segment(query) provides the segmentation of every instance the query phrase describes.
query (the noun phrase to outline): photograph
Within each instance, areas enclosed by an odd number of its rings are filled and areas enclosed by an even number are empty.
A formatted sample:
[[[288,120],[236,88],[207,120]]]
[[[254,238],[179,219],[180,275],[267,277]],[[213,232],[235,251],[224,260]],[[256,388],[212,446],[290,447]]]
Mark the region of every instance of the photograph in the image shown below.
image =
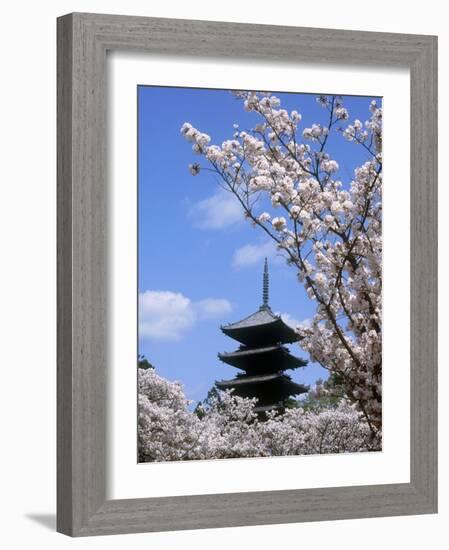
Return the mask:
[[[438,185],[438,169],[449,146],[444,99],[449,91],[448,34],[444,3],[433,0],[416,10],[383,0],[372,4],[323,0],[318,4],[242,2],[55,0],[51,2],[8,2],[3,6],[2,165],[2,347],[2,534],[5,548],[59,550],[143,549],[222,550],[253,548],[267,550],[299,543],[314,550],[390,549],[397,540],[409,550],[438,550],[448,534],[449,484],[444,465],[449,455],[449,412],[439,390],[447,386],[448,368],[438,369],[440,320],[443,336],[449,328],[449,292],[444,292],[446,228],[444,206],[449,203],[449,185]],[[443,123],[439,125],[438,94],[443,96]],[[21,368],[24,349],[32,368]],[[438,274],[443,274],[443,291],[438,293]]]
[[[382,451],[382,97],[149,86],[137,86],[138,155],[138,462],[149,462],[365,452]]]

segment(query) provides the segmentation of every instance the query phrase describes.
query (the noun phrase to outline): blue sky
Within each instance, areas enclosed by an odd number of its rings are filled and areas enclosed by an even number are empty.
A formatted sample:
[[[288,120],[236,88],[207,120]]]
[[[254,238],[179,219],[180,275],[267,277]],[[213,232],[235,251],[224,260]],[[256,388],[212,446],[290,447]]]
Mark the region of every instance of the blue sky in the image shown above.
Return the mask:
[[[223,194],[214,175],[206,170],[195,177],[189,175],[188,164],[199,161],[204,166],[205,161],[193,153],[190,144],[180,135],[180,128],[185,121],[211,136],[212,142],[218,144],[232,137],[234,123],[238,123],[242,129],[251,127],[256,122],[256,114],[243,111],[242,103],[226,90],[138,86],[138,112],[139,264],[138,269],[140,301],[139,312],[139,353],[145,355],[160,375],[183,383],[188,398],[197,401],[204,398],[217,379],[232,378],[238,370],[219,362],[217,352],[235,350],[239,345],[221,333],[220,325],[239,320],[253,312],[261,305],[263,258],[269,256],[270,284],[270,304],[273,310],[301,322],[313,316],[315,306],[296,279],[294,269],[286,265],[263,235],[243,220],[240,210],[230,194]],[[366,160],[366,151],[346,141],[339,134],[330,136],[327,150],[341,165],[337,177],[345,183],[350,181],[354,168]],[[300,130],[314,123],[326,123],[328,113],[316,103],[316,95],[284,93],[276,93],[284,108],[297,110],[303,115]],[[368,107],[372,97],[345,96],[343,100],[352,121],[356,118],[365,121],[369,116]],[[327,378],[327,371],[310,362],[307,367],[290,373],[295,381],[312,385],[318,377]],[[295,355],[308,359],[308,355],[296,345],[289,348]]]

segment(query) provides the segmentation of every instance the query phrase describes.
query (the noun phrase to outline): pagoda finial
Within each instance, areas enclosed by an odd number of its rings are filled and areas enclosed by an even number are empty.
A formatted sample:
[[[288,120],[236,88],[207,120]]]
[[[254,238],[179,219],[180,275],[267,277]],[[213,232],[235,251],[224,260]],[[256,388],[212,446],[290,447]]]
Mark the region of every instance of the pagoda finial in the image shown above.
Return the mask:
[[[268,262],[266,257],[265,260],[264,264],[263,281],[263,308],[264,306],[266,308],[270,306],[268,304],[269,300],[269,281],[268,266]]]

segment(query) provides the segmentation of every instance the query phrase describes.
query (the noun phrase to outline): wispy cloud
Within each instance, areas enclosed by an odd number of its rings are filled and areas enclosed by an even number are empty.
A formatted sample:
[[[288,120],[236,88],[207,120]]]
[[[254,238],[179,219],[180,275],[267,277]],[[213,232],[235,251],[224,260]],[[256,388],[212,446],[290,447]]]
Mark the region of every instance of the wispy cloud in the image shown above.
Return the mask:
[[[247,244],[237,249],[234,254],[232,262],[233,267],[237,268],[241,268],[259,264],[265,257],[272,258],[276,255],[276,247],[274,241],[268,241],[261,244]]]
[[[221,317],[222,315],[230,313],[232,311],[232,307],[229,301],[225,299],[219,299],[207,298],[196,303],[195,305],[198,312],[200,318],[205,319],[209,319]]]
[[[277,315],[280,315],[283,321],[292,328],[296,330],[297,326],[309,327],[311,324],[311,319],[308,318],[300,321],[288,313],[279,313],[278,311]]]
[[[199,320],[218,318],[233,311],[229,301],[224,299],[207,298],[196,302],[178,292],[148,290],[139,294],[139,334],[140,338],[156,341],[179,341],[190,331]]]
[[[189,217],[195,226],[202,229],[221,229],[242,221],[243,217],[242,209],[235,196],[220,188],[215,194],[191,206],[189,210]]]

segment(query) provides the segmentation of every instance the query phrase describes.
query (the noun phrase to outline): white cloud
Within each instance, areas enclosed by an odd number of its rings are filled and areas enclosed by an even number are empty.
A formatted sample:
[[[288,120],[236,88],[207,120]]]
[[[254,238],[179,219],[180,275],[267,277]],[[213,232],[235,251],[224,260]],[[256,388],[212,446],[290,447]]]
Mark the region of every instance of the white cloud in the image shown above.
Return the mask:
[[[195,302],[182,294],[170,291],[158,291],[148,290],[139,294],[139,337],[155,341],[177,341],[183,338],[194,326],[200,320],[218,318],[227,313],[231,313],[232,307],[228,300],[209,298]]]
[[[196,303],[196,307],[198,311],[200,317],[205,319],[218,318],[225,314],[232,312],[232,307],[229,301],[225,299],[219,299],[207,298]]]
[[[287,313],[280,313],[281,317],[284,322],[291,327],[291,328],[296,329],[297,326],[301,324],[301,322]]]
[[[220,188],[215,194],[208,198],[202,200],[192,206],[189,211],[189,216],[193,221],[194,225],[199,228],[206,229],[220,229],[239,222],[243,219],[242,209],[235,196],[231,193]]]
[[[289,314],[287,313],[277,313],[277,315],[280,315],[283,321],[292,328],[296,330],[296,329],[299,325],[307,327],[311,326],[311,319],[308,318],[301,321],[298,320]]]
[[[262,244],[247,244],[237,249],[234,254],[232,263],[234,267],[239,268],[246,267],[261,263],[265,257],[270,258],[275,256],[276,252],[276,247],[274,241],[268,241]]]
[[[196,321],[196,315],[191,300],[179,293],[168,291],[152,291],[148,290],[139,294],[139,333],[140,337],[153,340],[174,341],[181,339],[186,332],[191,329]]]

